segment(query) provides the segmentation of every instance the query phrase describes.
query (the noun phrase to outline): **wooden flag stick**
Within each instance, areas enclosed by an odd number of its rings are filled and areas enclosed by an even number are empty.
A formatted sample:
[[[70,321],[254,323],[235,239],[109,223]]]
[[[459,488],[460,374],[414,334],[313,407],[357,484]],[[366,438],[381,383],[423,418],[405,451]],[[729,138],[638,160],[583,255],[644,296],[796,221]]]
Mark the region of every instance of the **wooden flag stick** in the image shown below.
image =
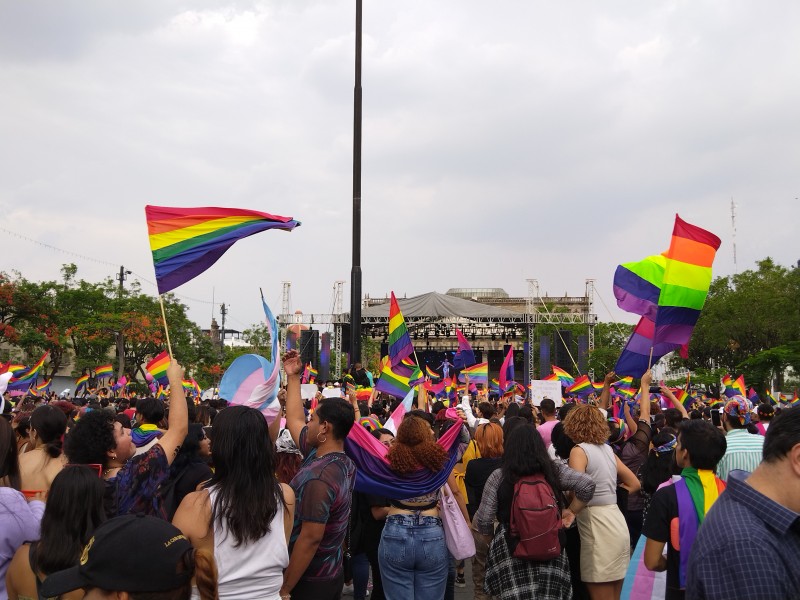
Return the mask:
[[[171,360],[174,359],[169,335],[168,326],[166,318],[163,297],[159,294],[159,298],[162,316],[166,337],[169,355]]]
[[[650,370],[652,363],[653,348],[651,345],[649,356],[648,365],[648,369],[646,370]]]

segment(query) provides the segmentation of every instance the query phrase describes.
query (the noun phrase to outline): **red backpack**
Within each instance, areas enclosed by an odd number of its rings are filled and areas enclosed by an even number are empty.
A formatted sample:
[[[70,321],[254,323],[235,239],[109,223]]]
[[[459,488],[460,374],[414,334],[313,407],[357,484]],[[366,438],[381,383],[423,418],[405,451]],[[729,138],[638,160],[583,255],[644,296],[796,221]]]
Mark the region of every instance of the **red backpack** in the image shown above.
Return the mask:
[[[562,527],[561,511],[552,488],[541,473],[520,478],[514,486],[510,520],[510,536],[516,544],[512,554],[515,558],[540,561],[553,559],[561,554],[561,544],[558,533]]]

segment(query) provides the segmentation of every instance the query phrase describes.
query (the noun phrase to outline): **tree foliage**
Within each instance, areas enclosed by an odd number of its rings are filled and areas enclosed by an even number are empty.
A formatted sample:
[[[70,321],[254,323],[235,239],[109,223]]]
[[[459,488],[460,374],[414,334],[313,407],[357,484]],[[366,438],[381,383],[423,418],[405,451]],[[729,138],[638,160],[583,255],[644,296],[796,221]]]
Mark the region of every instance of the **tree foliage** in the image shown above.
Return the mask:
[[[760,391],[775,378],[780,386],[785,369],[789,367],[800,373],[800,268],[786,269],[767,257],[757,263],[757,268],[732,276],[716,278],[711,285],[707,301],[696,326],[689,348],[689,359],[681,363],[693,370],[745,375],[745,381]]]

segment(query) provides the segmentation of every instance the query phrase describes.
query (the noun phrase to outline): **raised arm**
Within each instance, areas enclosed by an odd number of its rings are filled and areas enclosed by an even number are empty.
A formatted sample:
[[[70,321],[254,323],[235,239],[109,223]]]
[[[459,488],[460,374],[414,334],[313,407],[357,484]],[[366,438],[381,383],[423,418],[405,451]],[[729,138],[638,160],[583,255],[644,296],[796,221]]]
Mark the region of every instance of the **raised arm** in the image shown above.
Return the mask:
[[[300,448],[300,435],[305,425],[305,417],[300,389],[301,381],[301,375],[303,368],[302,361],[299,354],[296,350],[291,350],[284,354],[282,361],[284,370],[287,376],[286,399],[286,426],[289,430],[292,438],[295,444]]]
[[[662,383],[660,387],[662,394],[668,398],[671,402],[674,408],[680,411],[684,419],[688,419],[689,417],[688,413],[682,403],[681,403],[670,389],[666,387],[666,385]]]
[[[188,432],[188,408],[182,382],[184,375],[184,370],[174,358],[166,370],[170,385],[170,406],[168,424],[169,428],[159,440],[158,443],[163,449],[169,464],[171,464],[177,455],[178,451]]]
[[[610,392],[610,387],[613,382],[617,380],[616,374],[614,371],[607,373],[604,379],[604,386],[602,391],[598,400],[598,406],[607,411],[610,407],[610,401],[611,397]]]
[[[285,409],[286,397],[286,389],[280,389],[277,394],[277,398],[280,406],[280,411],[273,421],[269,426],[269,430],[270,438],[273,444],[276,442],[280,433],[280,427],[281,419]]]
[[[643,375],[641,381],[641,391],[639,400],[640,412],[639,419],[647,423],[650,423],[651,404],[650,406],[650,395],[649,391],[652,380],[652,370],[647,370]]]

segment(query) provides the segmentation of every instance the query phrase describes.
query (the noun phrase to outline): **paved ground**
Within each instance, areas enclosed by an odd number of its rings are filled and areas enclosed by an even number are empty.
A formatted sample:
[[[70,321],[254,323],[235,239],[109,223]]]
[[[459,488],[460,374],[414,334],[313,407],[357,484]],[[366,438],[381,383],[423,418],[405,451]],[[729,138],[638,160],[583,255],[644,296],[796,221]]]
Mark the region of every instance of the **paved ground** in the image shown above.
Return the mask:
[[[455,600],[473,600],[474,596],[473,587],[471,576],[471,560],[466,560],[465,571],[466,587],[463,588],[455,587]],[[353,598],[352,592],[346,591],[342,594],[344,598]]]

